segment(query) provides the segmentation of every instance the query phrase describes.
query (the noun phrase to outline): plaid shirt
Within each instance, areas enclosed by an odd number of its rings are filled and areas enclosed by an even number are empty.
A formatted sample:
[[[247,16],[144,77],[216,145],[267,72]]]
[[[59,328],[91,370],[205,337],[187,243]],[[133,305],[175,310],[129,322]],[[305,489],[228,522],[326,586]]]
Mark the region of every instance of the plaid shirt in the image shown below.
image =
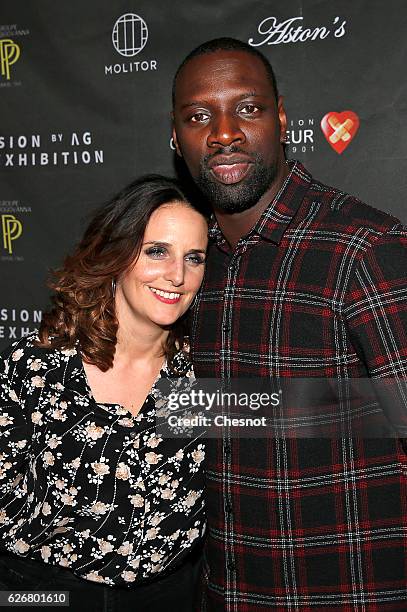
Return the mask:
[[[328,377],[341,378],[407,376],[407,232],[397,219],[367,206],[353,197],[315,181],[299,162],[289,162],[293,168],[279,193],[251,231],[231,250],[215,222],[210,232],[214,241],[210,251],[204,284],[193,317],[192,344],[195,369],[199,377]],[[211,611],[251,612],[273,608],[281,610],[363,612],[407,609],[406,570],[407,517],[406,456],[402,441],[395,439],[232,439],[226,435],[222,440],[207,440],[207,495],[208,537],[205,568],[205,593],[202,608]]]

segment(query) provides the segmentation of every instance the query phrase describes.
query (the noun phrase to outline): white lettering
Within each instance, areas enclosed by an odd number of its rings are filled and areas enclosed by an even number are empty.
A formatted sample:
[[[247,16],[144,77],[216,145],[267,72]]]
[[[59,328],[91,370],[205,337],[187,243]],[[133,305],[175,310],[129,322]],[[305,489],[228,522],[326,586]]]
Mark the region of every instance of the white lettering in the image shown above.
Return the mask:
[[[124,74],[142,71],[143,72],[150,70],[157,70],[157,60],[145,60],[141,61],[135,61],[127,63],[118,64],[110,65],[105,65],[105,75],[122,74]]]
[[[41,322],[42,318],[42,311],[38,310],[34,310],[36,311],[33,311],[33,322]]]
[[[258,33],[262,38],[256,42],[254,38],[249,38],[248,43],[252,46],[272,45],[302,42],[303,43],[309,40],[323,40],[331,34],[331,30],[324,26],[318,26],[314,28],[303,28],[302,24],[303,20],[302,16],[295,17],[279,22],[276,17],[270,16],[261,21],[257,29]],[[345,31],[346,19],[341,24],[334,32],[334,37],[339,38],[345,35]],[[336,25],[340,17],[336,17],[333,23]]]

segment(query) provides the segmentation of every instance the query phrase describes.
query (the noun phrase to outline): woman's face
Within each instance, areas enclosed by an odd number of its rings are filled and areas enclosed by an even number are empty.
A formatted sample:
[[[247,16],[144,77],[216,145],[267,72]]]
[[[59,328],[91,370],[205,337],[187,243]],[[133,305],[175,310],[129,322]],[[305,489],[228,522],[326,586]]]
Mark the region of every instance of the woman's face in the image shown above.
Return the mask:
[[[140,255],[133,266],[122,275],[117,284],[116,299],[116,310],[120,321],[121,316],[132,317],[132,321],[155,326],[164,327],[172,324],[187,311],[203,280],[205,256],[207,245],[207,223],[203,216],[180,201],[160,206],[151,216],[145,231]]]

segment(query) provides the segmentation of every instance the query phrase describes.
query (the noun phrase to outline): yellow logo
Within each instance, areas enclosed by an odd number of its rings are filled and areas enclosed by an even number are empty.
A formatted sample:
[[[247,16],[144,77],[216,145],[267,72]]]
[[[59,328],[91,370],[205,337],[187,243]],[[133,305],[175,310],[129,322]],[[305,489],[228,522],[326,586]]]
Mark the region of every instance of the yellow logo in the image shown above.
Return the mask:
[[[20,56],[20,46],[10,39],[0,39],[0,63],[1,73],[8,81],[10,78],[10,66],[16,63]]]
[[[3,214],[2,219],[3,247],[7,250],[9,254],[12,254],[12,242],[20,237],[22,233],[22,224],[14,215],[8,214]]]

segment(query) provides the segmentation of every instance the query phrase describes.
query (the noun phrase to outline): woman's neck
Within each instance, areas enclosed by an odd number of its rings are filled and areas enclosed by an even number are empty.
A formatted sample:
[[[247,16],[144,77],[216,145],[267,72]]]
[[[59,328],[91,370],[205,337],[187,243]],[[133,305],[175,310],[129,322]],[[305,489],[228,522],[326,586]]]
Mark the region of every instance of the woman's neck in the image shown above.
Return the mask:
[[[163,347],[168,336],[168,330],[163,330],[159,328],[146,328],[146,326],[138,325],[131,326],[119,325],[117,333],[117,339],[115,355],[115,361],[125,362],[128,361],[154,361],[162,359],[163,353]]]

